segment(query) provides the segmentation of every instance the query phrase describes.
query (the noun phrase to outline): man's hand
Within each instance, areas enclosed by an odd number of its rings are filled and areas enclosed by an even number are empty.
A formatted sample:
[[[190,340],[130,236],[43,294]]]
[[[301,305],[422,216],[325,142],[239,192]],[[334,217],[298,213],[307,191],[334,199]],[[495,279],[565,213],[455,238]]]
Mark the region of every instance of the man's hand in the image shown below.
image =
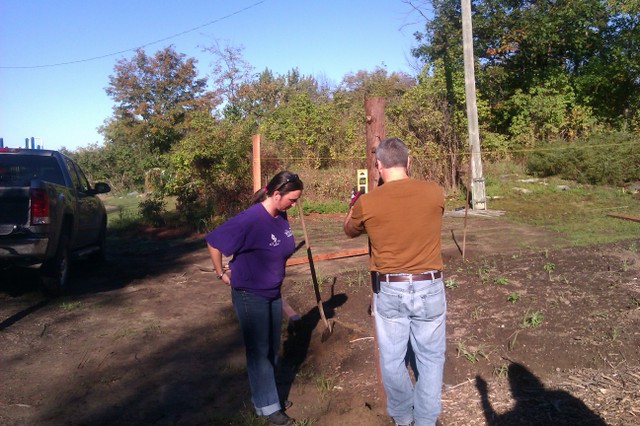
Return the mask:
[[[356,188],[354,187],[351,192],[351,196],[349,204],[349,208],[353,207],[353,206],[359,197],[360,195],[364,194],[364,189],[361,188],[360,190],[356,191]]]
[[[356,188],[354,187],[351,194],[351,199],[349,205],[349,210],[343,222],[343,228],[345,233],[348,237],[353,238],[359,236],[362,232],[361,230],[357,229],[350,223],[353,211],[353,207],[358,198],[364,193],[364,188],[356,192]]]

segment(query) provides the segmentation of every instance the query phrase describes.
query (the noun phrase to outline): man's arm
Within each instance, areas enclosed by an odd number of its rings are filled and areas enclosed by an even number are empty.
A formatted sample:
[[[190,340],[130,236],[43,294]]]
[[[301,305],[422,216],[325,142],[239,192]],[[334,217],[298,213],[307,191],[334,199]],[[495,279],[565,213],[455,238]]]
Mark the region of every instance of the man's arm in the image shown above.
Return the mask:
[[[358,200],[360,196],[365,193],[364,189],[361,189],[357,192],[355,187],[354,187],[351,194],[351,199],[349,205],[349,210],[344,220],[343,225],[343,229],[345,233],[348,237],[353,238],[358,236],[362,234],[362,230],[355,227],[350,223],[351,221],[354,206]]]
[[[355,228],[351,223],[351,218],[353,210],[353,207],[351,207],[347,215],[344,220],[343,225],[343,229],[345,233],[348,237],[353,238],[358,236],[362,234],[361,230]]]

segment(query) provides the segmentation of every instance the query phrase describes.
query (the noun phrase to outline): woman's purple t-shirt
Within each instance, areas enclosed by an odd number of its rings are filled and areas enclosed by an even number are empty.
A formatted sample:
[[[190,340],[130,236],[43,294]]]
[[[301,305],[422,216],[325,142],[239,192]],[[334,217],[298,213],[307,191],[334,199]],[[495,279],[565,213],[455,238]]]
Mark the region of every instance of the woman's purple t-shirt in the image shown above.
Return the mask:
[[[282,212],[275,217],[268,213],[261,203],[257,203],[221,224],[205,236],[207,243],[221,251],[224,256],[234,256],[229,264],[232,271],[231,276],[231,287],[243,290],[271,299],[280,297],[280,288],[285,275],[285,264],[288,257],[293,253],[295,246],[293,235],[287,219],[286,213]]]

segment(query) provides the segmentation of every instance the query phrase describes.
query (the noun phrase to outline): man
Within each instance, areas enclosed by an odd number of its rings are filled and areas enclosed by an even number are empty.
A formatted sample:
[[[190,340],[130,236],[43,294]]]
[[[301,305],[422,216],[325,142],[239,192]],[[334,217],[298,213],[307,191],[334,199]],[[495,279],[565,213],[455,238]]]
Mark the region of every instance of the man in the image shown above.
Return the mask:
[[[387,411],[397,425],[410,425],[423,426],[435,424],[441,408],[440,402],[444,361],[446,304],[442,270],[443,266],[440,237],[444,200],[443,189],[434,182],[413,179],[408,176],[409,159],[406,145],[399,138],[388,138],[381,141],[376,149],[376,167],[384,184],[357,198],[348,212],[343,225],[346,235],[352,238],[367,232],[371,247],[370,267],[374,284],[373,307],[382,380],[387,398]],[[404,361],[410,341],[417,367],[415,387],[411,380]]]

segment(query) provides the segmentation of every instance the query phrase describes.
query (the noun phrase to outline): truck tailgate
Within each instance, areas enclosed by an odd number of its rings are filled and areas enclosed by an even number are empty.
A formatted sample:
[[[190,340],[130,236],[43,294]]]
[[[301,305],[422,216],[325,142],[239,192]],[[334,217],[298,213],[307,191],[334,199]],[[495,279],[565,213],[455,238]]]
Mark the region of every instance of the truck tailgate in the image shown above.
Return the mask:
[[[30,187],[12,188],[4,188],[0,187],[0,235],[7,235],[3,233],[5,227],[1,225],[26,225],[28,221],[30,197],[29,196]]]

